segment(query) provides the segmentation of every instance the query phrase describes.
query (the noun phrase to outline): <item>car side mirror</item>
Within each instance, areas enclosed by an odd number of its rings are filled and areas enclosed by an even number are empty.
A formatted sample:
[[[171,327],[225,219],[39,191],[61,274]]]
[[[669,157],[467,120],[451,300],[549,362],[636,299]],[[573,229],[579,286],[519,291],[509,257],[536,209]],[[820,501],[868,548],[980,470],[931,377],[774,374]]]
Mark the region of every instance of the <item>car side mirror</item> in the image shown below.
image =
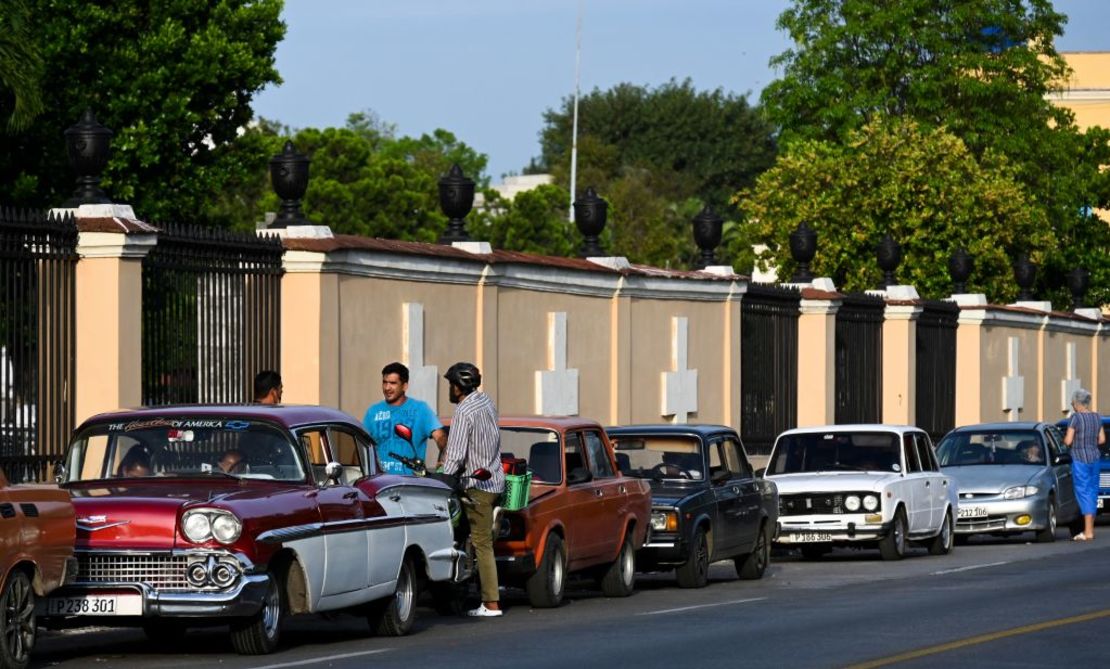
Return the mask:
[[[721,484],[731,479],[731,472],[724,470],[720,470],[712,473],[710,480],[712,484],[716,485]]]
[[[325,467],[325,475],[328,481],[335,484],[339,483],[343,468],[340,463],[332,461],[327,463]]]
[[[1059,465],[1064,465],[1069,464],[1073,461],[1071,455],[1067,453],[1056,455],[1054,459],[1054,464]]]
[[[571,485],[588,482],[592,480],[592,476],[588,470],[582,467],[578,467],[568,472],[567,479],[568,485]]]
[[[60,484],[64,482],[66,477],[66,469],[64,464],[58,463],[54,468],[54,480],[56,484]]]

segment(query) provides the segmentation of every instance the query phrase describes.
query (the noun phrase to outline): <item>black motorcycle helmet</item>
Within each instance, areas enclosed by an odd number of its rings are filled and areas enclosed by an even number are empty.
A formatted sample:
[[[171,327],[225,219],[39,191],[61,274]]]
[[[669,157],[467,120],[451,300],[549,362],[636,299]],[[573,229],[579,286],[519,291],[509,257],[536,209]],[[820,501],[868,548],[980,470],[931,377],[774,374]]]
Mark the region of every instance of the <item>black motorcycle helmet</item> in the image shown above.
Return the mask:
[[[478,388],[481,384],[481,376],[478,368],[472,364],[467,362],[458,362],[451,366],[444,375],[444,378],[454,385],[458,387],[463,394],[469,394]]]

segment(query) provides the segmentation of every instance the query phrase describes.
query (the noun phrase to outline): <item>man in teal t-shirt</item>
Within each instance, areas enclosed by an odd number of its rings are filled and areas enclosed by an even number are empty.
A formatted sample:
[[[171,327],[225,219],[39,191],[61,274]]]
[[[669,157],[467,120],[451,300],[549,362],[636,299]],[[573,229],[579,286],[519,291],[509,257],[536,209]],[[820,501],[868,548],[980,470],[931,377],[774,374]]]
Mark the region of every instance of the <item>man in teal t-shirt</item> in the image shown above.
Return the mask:
[[[376,443],[377,458],[382,472],[393,474],[411,474],[412,470],[390,455],[396,453],[409,458],[424,458],[427,439],[432,438],[441,452],[446,446],[447,440],[445,431],[434,411],[424,402],[407,396],[409,373],[407,366],[394,361],[382,369],[382,390],[384,399],[368,408],[363,419],[364,426]],[[394,434],[394,429],[399,423],[410,427],[413,436],[412,445]]]

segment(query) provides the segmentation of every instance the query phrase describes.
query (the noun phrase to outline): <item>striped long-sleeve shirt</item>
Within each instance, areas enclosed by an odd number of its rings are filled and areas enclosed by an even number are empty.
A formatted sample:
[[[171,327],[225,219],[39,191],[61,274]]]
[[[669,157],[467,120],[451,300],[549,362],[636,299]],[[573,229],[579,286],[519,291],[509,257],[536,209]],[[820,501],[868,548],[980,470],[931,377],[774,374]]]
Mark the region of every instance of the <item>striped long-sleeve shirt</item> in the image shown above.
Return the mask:
[[[1074,430],[1073,442],[1070,447],[1072,456],[1080,462],[1087,463],[1094,463],[1099,461],[1098,437],[1102,429],[1100,414],[1090,411],[1078,411],[1073,413],[1068,426]]]
[[[470,487],[493,493],[503,493],[505,484],[504,474],[500,460],[500,439],[497,410],[492,400],[483,392],[475,391],[461,400],[456,406],[449,433],[443,472],[469,474],[480,468],[488,469],[492,475],[488,481],[470,481]]]

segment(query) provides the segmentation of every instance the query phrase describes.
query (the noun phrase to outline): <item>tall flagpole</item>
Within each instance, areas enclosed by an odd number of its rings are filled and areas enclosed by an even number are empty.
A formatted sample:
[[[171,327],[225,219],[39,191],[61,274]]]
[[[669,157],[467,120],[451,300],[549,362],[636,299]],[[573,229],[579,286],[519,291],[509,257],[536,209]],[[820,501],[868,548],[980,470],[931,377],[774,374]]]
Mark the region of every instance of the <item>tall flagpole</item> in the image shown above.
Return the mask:
[[[583,0],[579,0],[576,35],[575,82],[573,113],[572,146],[570,174],[570,204],[568,218],[569,222],[575,222],[575,217],[573,204],[576,198],[577,144],[579,97],[580,79],[580,61]]]

